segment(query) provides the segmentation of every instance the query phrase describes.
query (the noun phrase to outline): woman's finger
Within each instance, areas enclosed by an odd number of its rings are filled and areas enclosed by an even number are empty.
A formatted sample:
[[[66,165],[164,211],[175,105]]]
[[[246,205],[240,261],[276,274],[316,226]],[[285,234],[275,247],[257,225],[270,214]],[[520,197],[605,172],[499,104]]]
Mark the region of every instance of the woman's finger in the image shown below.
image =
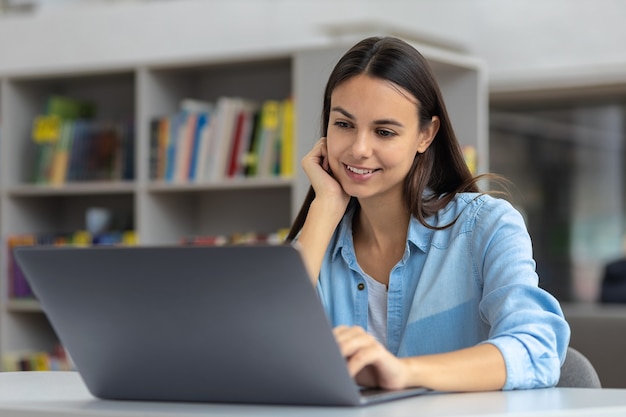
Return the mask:
[[[347,358],[354,354],[358,349],[375,341],[364,329],[358,326],[339,326],[334,329],[334,335],[343,356]]]

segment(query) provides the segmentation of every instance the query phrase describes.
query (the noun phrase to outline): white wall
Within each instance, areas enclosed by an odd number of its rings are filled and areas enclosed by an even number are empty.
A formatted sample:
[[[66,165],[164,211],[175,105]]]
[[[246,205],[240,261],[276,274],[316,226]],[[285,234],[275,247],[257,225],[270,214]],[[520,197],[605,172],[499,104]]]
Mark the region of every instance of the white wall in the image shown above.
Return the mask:
[[[0,18],[0,71],[14,73],[44,67],[48,69],[70,65],[87,66],[134,64],[167,58],[201,57],[209,55],[228,55],[233,53],[323,43],[330,39],[321,28],[324,24],[362,21],[388,23],[401,28],[423,32],[464,44],[468,52],[486,60],[493,86],[518,82],[578,83],[616,80],[626,83],[626,0],[206,0],[186,0],[141,2],[93,3],[93,7],[86,7],[81,7],[43,7],[32,16],[7,16]]]
[[[626,83],[626,1],[618,0],[473,0],[481,24],[473,28],[472,51],[487,61],[490,69],[492,90],[508,84],[522,88],[532,88],[620,83]]]

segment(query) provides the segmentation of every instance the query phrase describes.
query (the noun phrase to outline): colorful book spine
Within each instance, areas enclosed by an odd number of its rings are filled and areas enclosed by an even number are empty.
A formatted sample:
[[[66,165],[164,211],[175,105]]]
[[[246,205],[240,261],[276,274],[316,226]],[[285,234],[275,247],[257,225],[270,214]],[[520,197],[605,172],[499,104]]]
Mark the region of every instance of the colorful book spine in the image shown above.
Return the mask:
[[[42,351],[15,351],[7,352],[2,355],[2,371],[8,372],[25,371],[74,371],[76,368],[63,346],[59,344],[50,352]]]
[[[70,233],[15,234],[9,235],[7,239],[8,279],[9,299],[33,299],[34,295],[21,269],[17,263],[14,256],[14,249],[19,246],[36,246],[53,245],[57,246],[66,245],[81,246],[104,245],[136,245],[138,241],[135,230],[117,231],[108,231],[97,235],[93,235],[84,230],[80,230]]]
[[[211,246],[234,245],[257,244],[263,244],[278,245],[284,243],[289,231],[289,228],[283,228],[271,233],[254,232],[254,231],[234,233],[230,235],[199,235],[187,236],[180,239],[181,245],[200,245]]]
[[[189,168],[187,174],[187,180],[193,183],[196,179],[199,163],[197,155],[198,156],[200,149],[204,131],[208,126],[210,115],[208,112],[203,112],[198,114],[196,121],[196,123],[191,132],[192,137],[191,152],[189,156]]]
[[[130,180],[134,178],[134,129],[132,123],[97,122],[85,120],[67,120],[60,122],[58,136],[53,139],[37,139],[38,154],[34,176],[34,183],[60,185],[68,182],[87,181],[109,181]]]
[[[15,260],[13,252],[16,247],[21,246],[31,246],[36,244],[37,240],[34,235],[11,235],[7,237],[7,250],[9,285],[9,298],[33,298],[33,293],[21,269]]]
[[[110,181],[129,180],[134,178],[134,128],[132,123],[124,122],[97,122],[93,120],[97,109],[93,103],[62,96],[50,96],[47,102],[46,113],[34,119],[32,127],[32,138],[37,148],[35,166],[33,170],[33,183],[58,185],[74,181]]]
[[[149,125],[150,138],[149,163],[151,180],[162,180],[167,182],[188,183],[214,182],[234,178],[262,176],[267,177],[292,177],[294,172],[294,108],[292,99],[278,100],[268,100],[262,103],[238,97],[220,97],[215,104],[189,99],[184,99],[178,113],[154,118]]]
[[[293,100],[291,98],[284,101],[282,106],[281,113],[280,142],[280,146],[278,154],[280,159],[277,170],[277,172],[280,176],[288,178],[293,177],[295,170],[295,112]]]

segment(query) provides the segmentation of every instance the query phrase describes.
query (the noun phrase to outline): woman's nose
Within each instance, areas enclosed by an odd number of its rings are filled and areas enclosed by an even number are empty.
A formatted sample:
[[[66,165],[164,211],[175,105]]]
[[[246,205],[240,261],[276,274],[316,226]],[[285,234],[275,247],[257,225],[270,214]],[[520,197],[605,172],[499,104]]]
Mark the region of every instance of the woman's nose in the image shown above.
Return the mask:
[[[354,141],[352,145],[352,152],[354,157],[361,159],[371,156],[372,149],[372,145],[371,138],[367,132],[358,132],[355,136]]]

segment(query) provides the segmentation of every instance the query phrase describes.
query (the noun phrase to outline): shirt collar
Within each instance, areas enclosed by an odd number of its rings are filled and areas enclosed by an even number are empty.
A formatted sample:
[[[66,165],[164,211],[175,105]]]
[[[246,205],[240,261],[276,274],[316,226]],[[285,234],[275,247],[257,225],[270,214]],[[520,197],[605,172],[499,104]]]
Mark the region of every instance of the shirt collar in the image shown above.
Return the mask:
[[[411,215],[407,236],[407,241],[412,244],[423,252],[426,252],[431,240],[434,231],[421,224],[419,220],[415,217]]]
[[[355,210],[356,204],[352,204],[347,210],[338,226],[336,243],[333,254],[333,260],[337,256],[344,246],[348,248],[353,247],[352,234],[352,222]]]

